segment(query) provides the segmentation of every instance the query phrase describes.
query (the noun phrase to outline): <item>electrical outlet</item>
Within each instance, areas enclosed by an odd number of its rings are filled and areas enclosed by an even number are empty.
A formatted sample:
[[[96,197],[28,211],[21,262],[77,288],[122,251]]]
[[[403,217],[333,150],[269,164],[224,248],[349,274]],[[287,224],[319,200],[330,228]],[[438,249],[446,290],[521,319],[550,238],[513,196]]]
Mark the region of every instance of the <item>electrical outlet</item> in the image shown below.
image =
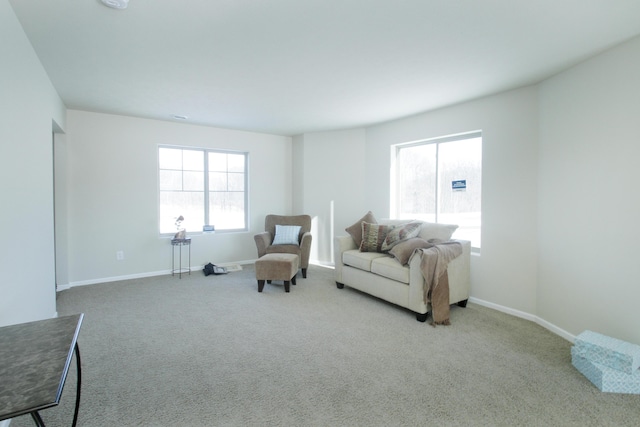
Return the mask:
[[[124,260],[124,252],[121,250],[116,252],[116,259],[120,261],[123,260]]]

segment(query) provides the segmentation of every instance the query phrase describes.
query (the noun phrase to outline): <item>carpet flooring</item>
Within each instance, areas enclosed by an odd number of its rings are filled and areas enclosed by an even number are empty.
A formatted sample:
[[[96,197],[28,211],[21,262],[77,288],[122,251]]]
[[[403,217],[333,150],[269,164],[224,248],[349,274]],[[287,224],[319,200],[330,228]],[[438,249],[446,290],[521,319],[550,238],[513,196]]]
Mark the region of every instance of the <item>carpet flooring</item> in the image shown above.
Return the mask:
[[[221,276],[204,276],[200,271],[179,277],[163,276],[71,288],[58,294],[58,315],[86,313],[79,340],[83,370],[83,381],[79,425],[89,427],[122,426],[437,426],[637,426],[640,419],[640,396],[602,393],[571,366],[569,342],[534,323],[470,303],[466,308],[451,306],[451,326],[434,327],[417,321],[411,312],[348,288],[337,290],[331,269],[311,265],[306,280],[300,276],[289,294],[284,292],[282,283],[267,284],[259,294],[252,265]],[[71,425],[75,395],[75,368],[73,363],[60,405],[40,412],[47,427]],[[34,424],[28,415],[13,419],[11,427],[30,426]]]

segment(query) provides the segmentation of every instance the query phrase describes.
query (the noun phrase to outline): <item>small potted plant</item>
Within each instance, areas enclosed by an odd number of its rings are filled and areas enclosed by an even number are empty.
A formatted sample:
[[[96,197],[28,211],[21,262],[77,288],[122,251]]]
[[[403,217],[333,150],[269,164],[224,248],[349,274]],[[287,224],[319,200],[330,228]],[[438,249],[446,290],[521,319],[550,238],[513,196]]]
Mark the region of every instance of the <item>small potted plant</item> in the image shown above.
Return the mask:
[[[180,226],[183,220],[184,222],[184,218],[181,214],[178,218],[177,216],[175,223],[177,231],[178,230],[176,234],[174,235],[174,239],[177,239],[182,240],[186,238],[186,230]]]

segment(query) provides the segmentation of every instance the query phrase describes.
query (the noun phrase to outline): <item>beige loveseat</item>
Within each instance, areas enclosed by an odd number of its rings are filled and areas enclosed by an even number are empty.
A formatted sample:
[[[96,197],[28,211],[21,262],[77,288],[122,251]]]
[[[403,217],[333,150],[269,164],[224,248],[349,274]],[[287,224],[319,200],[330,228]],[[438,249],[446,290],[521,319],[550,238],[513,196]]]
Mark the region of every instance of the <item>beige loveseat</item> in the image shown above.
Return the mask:
[[[415,252],[410,248],[404,252],[392,249],[391,253],[369,252],[361,252],[356,241],[352,235],[336,236],[334,246],[335,268],[335,278],[337,286],[340,290],[346,285],[415,312],[418,321],[424,322],[431,309],[430,304],[424,302],[424,280],[421,268],[421,256],[411,256]],[[449,303],[465,307],[470,294],[470,259],[471,245],[469,241],[457,240],[462,246],[462,254],[448,263],[449,295]],[[428,223],[422,223],[419,234],[416,238],[434,242],[448,240],[456,226]],[[380,221],[380,224],[397,224],[408,221]],[[406,261],[406,265],[401,264]]]

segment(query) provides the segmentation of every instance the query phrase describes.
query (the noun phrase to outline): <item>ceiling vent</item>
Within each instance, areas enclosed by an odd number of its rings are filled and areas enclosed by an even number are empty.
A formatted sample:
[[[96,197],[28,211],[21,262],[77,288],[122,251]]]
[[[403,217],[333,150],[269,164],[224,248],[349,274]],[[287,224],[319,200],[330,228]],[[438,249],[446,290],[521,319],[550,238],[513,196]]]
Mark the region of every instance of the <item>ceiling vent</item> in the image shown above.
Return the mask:
[[[116,9],[126,9],[128,5],[129,0],[101,0],[103,4],[107,6],[108,7]]]

